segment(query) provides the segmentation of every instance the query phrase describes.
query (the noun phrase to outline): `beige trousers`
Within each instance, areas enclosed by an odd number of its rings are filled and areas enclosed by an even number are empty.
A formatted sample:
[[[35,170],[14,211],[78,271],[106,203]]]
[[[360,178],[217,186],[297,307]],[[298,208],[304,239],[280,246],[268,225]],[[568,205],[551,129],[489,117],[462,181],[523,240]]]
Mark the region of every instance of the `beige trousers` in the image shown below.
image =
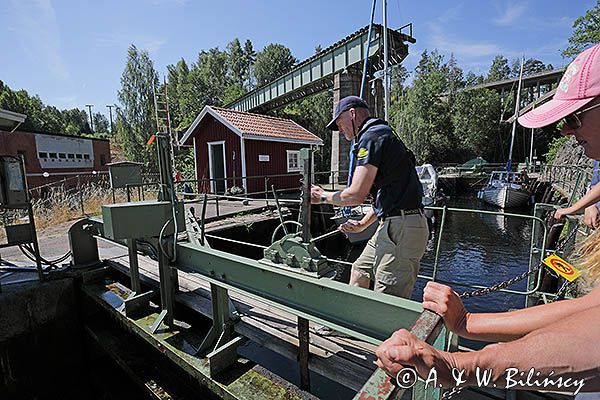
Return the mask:
[[[419,268],[419,263],[425,251],[428,238],[428,228],[426,218],[420,214],[389,217],[380,222],[377,230],[366,246],[362,253],[352,266],[353,272],[357,273],[374,281],[374,290],[385,293],[407,298],[410,298],[417,276]]]

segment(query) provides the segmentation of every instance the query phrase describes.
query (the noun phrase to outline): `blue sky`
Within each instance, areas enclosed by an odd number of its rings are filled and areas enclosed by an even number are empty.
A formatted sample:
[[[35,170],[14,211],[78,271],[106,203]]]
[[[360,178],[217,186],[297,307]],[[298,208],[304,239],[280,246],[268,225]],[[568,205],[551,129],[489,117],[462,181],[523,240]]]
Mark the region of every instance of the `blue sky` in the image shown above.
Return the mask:
[[[149,52],[161,77],[166,71],[166,65],[175,63],[182,56],[189,64],[195,60],[199,51],[217,46],[222,49],[236,36],[242,41],[250,39],[258,51],[268,43],[281,43],[289,47],[297,58],[302,60],[313,54],[316,45],[327,46],[368,24],[372,0],[289,1],[285,0],[227,0],[137,0],[105,1],[0,0],[0,79],[14,89],[25,89],[31,94],[38,94],[44,103],[63,108],[80,107],[90,103],[95,105],[94,112],[109,113],[104,105],[116,103],[120,77],[125,64],[126,50],[130,42]],[[417,65],[422,50],[438,48],[444,54],[454,53],[463,69],[485,74],[495,54],[503,54],[509,58],[534,57],[558,67],[569,62],[560,56],[560,51],[566,47],[574,20],[595,4],[595,0],[524,0],[520,1],[492,0],[430,0],[422,1],[388,0],[388,26],[397,28],[412,21],[417,44],[411,46],[405,65],[410,71]],[[376,22],[382,21],[381,4],[378,0]]]

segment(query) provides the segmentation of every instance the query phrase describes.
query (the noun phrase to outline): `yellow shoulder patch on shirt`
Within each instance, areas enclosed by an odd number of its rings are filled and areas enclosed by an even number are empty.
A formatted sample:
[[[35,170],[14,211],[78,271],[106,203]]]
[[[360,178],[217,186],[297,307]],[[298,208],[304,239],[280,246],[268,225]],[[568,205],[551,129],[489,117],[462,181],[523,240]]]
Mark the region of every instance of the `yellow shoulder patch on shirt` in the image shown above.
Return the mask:
[[[367,157],[369,152],[368,151],[366,148],[360,148],[357,154],[357,159],[360,160],[361,160]]]

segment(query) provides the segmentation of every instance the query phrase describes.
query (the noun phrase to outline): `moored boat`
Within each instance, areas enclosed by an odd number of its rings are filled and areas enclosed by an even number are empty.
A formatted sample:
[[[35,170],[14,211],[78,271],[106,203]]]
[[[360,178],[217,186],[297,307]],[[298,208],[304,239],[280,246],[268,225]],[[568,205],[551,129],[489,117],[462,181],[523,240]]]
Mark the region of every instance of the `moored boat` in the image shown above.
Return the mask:
[[[528,190],[524,189],[522,184],[519,183],[520,175],[514,172],[494,171],[490,177],[487,185],[478,192],[478,198],[487,203],[504,209],[523,206],[529,201],[531,194]]]

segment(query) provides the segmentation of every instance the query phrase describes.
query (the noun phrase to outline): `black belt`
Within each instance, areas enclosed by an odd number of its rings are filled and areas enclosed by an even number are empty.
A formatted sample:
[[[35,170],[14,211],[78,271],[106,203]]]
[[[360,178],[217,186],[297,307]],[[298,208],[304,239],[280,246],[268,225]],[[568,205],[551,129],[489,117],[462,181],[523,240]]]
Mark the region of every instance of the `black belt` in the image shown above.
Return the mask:
[[[413,209],[396,209],[382,216],[381,219],[383,221],[387,218],[391,217],[400,216],[414,215],[423,213],[423,209],[421,208],[417,208]]]

